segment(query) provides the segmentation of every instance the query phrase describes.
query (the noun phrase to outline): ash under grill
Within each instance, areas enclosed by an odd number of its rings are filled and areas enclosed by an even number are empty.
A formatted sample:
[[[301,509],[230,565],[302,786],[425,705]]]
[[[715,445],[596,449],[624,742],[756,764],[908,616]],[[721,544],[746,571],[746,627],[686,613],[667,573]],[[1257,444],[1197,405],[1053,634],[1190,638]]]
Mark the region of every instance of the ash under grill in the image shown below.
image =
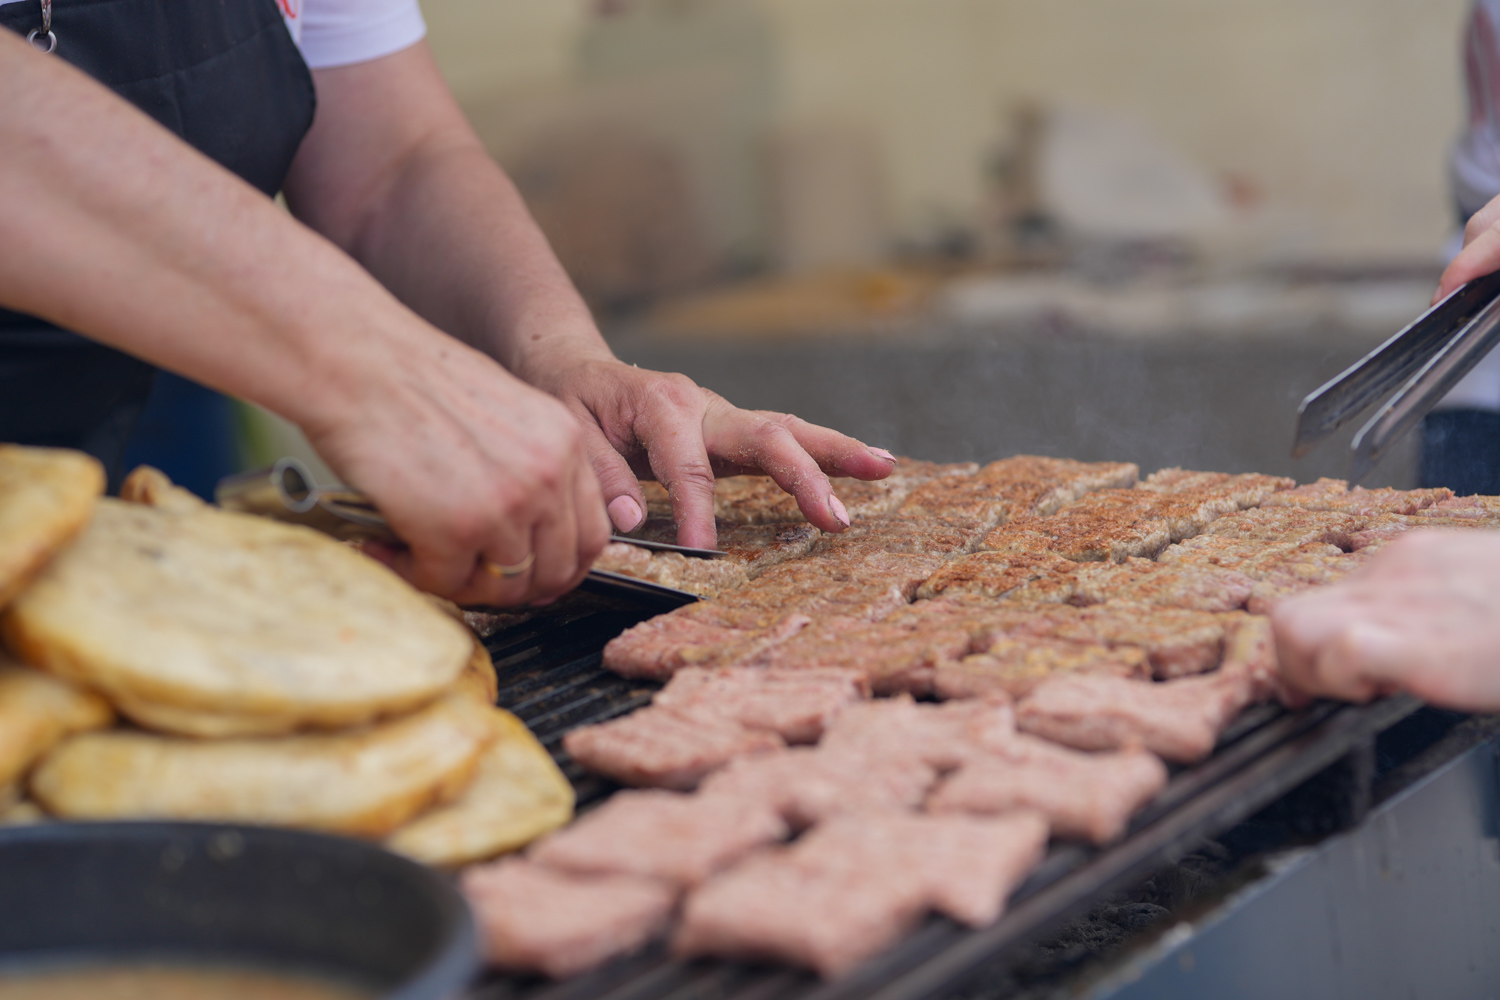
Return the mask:
[[[1364,707],[1321,703],[1294,714],[1266,704],[1247,711],[1224,735],[1213,757],[1191,768],[1177,769],[1162,796],[1133,820],[1125,839],[1101,849],[1070,843],[1053,846],[1046,859],[1012,898],[1007,914],[995,925],[974,932],[939,916],[930,919],[902,943],[840,980],[827,984],[800,970],[718,961],[678,961],[658,947],[559,984],[528,977],[490,976],[476,986],[470,1000],[864,1000],[922,1000],[955,993],[1010,953],[1018,953],[1110,896],[1175,863],[1341,760],[1354,778],[1339,810],[1355,822],[1368,807],[1373,771],[1362,763],[1373,755],[1374,737],[1417,710],[1417,702],[1398,697]],[[572,729],[616,717],[648,703],[657,685],[622,678],[602,668],[602,647],[623,629],[682,603],[660,593],[595,584],[548,610],[485,640],[500,677],[499,704],[519,716],[551,752],[577,791],[579,807],[586,809],[618,788],[614,783],[585,772],[561,750],[562,737]]]

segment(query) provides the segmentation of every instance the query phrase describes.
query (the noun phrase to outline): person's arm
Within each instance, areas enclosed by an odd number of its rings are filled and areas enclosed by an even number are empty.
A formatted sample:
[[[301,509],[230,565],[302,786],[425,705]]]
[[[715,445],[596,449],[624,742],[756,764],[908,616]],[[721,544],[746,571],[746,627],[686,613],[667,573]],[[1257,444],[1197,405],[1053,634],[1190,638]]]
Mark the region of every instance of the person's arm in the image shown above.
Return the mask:
[[[1405,690],[1437,706],[1470,711],[1500,711],[1500,532],[1424,530],[1400,538],[1344,582],[1281,602],[1272,614],[1282,672],[1290,689],[1304,697],[1325,696],[1361,702],[1379,695]]]
[[[402,304],[340,250],[278,210],[272,202],[66,63],[37,53],[8,31],[0,35],[0,148],[0,305],[36,315],[278,412],[299,425],[336,472],[371,494],[412,549],[397,566],[420,586],[464,603],[513,604],[557,594],[577,583],[607,539],[607,520],[576,422],[559,402],[519,381],[487,356],[443,334]],[[506,580],[484,564],[515,565],[535,553],[535,571]]]
[[[644,371],[617,361],[509,180],[486,152],[453,100],[424,42],[378,60],[314,72],[320,109],[285,186],[289,204],[298,216],[356,258],[400,298],[434,324],[497,359],[511,371],[560,399],[577,415],[612,518],[621,531],[632,529],[644,516],[644,500],[636,477],[656,477],[670,490],[683,544],[713,546],[712,496],[714,473],[765,472],[795,496],[807,520],[827,531],[842,531],[849,519],[828,485],[827,473],[872,480],[889,474],[895,462],[888,454],[788,415],[740,410],[681,376]]]

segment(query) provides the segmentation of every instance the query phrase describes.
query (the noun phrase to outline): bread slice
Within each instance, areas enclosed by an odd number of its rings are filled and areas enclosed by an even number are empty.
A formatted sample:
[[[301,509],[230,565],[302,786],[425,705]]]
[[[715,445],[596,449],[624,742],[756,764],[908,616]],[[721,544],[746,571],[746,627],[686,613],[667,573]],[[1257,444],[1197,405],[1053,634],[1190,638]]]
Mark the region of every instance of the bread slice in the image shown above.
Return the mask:
[[[87,524],[106,482],[103,468],[95,459],[81,452],[0,444],[0,608],[9,603],[57,552]]]
[[[16,663],[0,651],[0,789],[22,777],[32,764],[62,739],[75,733],[107,727],[113,720],[115,714],[104,700],[63,680]]]
[[[123,730],[84,734],[62,743],[38,765],[30,780],[30,794],[52,814],[65,819],[171,819],[279,824],[367,837],[383,837],[430,805],[461,793],[472,779],[482,752],[495,739],[492,711],[467,694],[455,693],[400,719],[343,733],[299,735],[279,738],[206,741]]]
[[[518,849],[540,836],[566,824],[573,816],[574,790],[543,747],[520,720],[508,712],[495,708],[490,714],[496,738],[480,759],[476,776],[467,790],[451,804],[437,806],[396,831],[386,842],[389,848],[427,864],[456,867]]]
[[[355,725],[425,704],[449,687],[463,670],[474,646],[468,631],[383,566],[312,530],[212,508],[178,511],[103,499],[87,529],[18,597],[0,623],[13,652],[31,664],[96,690],[144,724],[191,735],[254,731],[264,733]]]

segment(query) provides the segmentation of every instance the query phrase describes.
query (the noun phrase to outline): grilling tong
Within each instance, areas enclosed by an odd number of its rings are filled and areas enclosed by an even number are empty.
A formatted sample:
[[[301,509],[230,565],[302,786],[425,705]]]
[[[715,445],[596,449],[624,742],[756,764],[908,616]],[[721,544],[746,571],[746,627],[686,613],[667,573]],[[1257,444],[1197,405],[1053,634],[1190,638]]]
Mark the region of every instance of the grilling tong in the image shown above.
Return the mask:
[[[1301,402],[1292,456],[1299,457],[1384,398],[1384,402],[1358,432],[1352,441],[1351,485],[1361,482],[1384,456],[1391,445],[1420,421],[1464,376],[1500,342],[1500,274],[1490,274],[1463,285],[1364,358],[1307,397]]]
[[[215,501],[223,508],[267,517],[312,528],[341,540],[377,540],[401,544],[400,540],[374,503],[361,492],[343,487],[319,488],[305,465],[295,458],[284,457],[269,468],[233,475],[220,481],[215,488]],[[718,550],[702,549],[613,535],[610,540],[648,549],[674,552],[697,558],[721,558],[727,554]]]

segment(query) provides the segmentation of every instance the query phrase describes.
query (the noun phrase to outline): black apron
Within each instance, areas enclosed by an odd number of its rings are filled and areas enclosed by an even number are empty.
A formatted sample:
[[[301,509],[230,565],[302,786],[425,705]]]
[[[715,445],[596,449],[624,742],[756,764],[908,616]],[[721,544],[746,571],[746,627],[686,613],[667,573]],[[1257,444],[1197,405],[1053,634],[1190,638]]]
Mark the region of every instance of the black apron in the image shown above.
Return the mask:
[[[273,0],[53,0],[52,27],[58,43],[52,58],[65,59],[144,111],[162,125],[269,196],[277,193],[314,115],[315,97],[312,79]],[[0,441],[78,448],[100,457],[117,483],[126,440],[149,395],[157,370],[147,363],[28,315],[0,309]],[[39,0],[0,4],[0,25],[23,35],[42,26]],[[89,142],[88,136],[59,136],[64,141]],[[6,100],[24,100],[26,95],[5,95]]]

